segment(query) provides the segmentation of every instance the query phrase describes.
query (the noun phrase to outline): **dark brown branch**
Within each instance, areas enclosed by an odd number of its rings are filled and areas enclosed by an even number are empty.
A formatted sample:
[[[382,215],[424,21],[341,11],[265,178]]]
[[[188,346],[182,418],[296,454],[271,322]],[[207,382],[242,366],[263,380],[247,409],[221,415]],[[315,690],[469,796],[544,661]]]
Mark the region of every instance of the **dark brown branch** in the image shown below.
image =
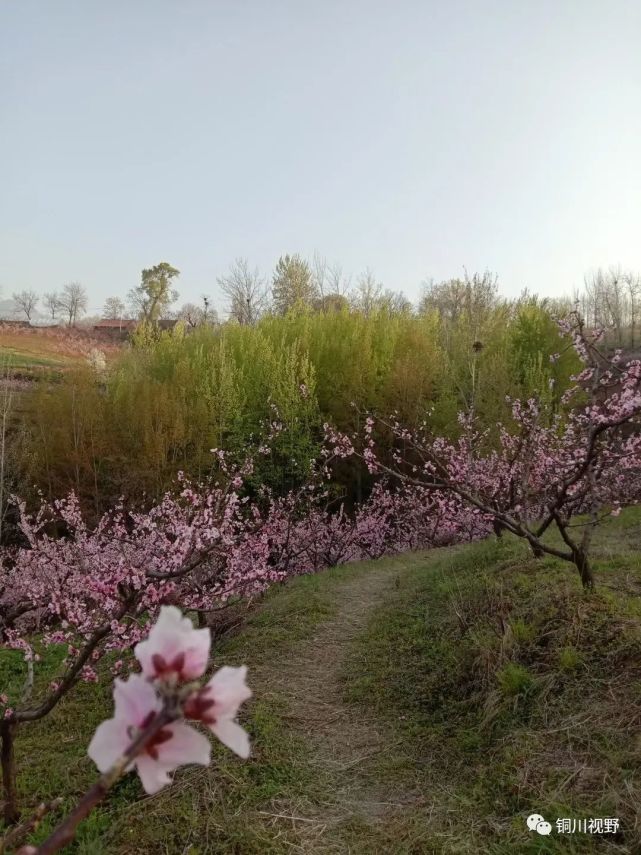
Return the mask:
[[[59,797],[47,803],[41,803],[27,820],[15,826],[6,833],[0,840],[0,855],[2,855],[10,848],[14,847],[29,834],[37,828],[44,817],[49,813],[56,810],[61,806],[63,799]]]
[[[125,772],[130,763],[144,748],[147,743],[165,726],[178,718],[179,712],[165,709],[134,739],[122,756],[85,794],[74,809],[57,827],[52,833],[36,850],[37,855],[51,855],[58,852],[73,840],[78,826],[105,797],[111,788]]]
[[[8,719],[4,719],[0,724],[0,762],[2,773],[3,797],[4,804],[3,811],[5,825],[12,825],[18,821],[20,814],[18,808],[18,799],[16,781],[16,768],[14,744],[16,723]]]
[[[61,681],[58,687],[41,706],[34,709],[19,710],[14,713],[10,720],[18,722],[35,721],[48,714],[75,683],[82,669],[87,663],[95,650],[105,638],[111,634],[111,623],[107,623],[93,633],[74,662]],[[118,620],[123,617],[127,610],[128,606],[123,606],[115,616],[113,620]]]

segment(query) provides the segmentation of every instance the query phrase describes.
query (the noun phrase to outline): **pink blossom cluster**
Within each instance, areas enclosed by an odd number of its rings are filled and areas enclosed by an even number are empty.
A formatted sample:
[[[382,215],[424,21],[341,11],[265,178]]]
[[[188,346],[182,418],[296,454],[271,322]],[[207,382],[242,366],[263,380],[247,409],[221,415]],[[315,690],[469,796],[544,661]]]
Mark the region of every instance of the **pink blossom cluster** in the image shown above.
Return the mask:
[[[210,629],[194,629],[192,622],[175,607],[164,606],[146,641],[139,642],[134,651],[143,673],[129,675],[127,680],[116,679],[114,686],[115,715],[98,727],[87,751],[101,772],[107,772],[124,756],[138,737],[165,713],[167,719],[132,757],[130,767],[135,767],[146,793],[154,793],[172,781],[170,775],[178,766],[191,763],[209,765],[211,749],[209,739],[185,721],[200,722],[243,759],[249,756],[250,749],[248,735],[235,720],[240,705],[252,695],[245,682],[246,668],[223,667],[203,686],[198,682],[207,669],[211,642]]]
[[[382,431],[395,440],[392,452],[378,455],[371,416],[367,418],[362,436],[343,436],[328,429],[327,439],[338,456],[359,455],[372,474],[386,475],[408,488],[423,488],[442,508],[445,496],[462,503],[450,518],[460,522],[463,508],[476,514],[498,534],[505,529],[528,541],[536,555],[547,552],[576,564],[586,587],[593,584],[588,557],[591,532],[605,513],[619,514],[621,506],[641,500],[641,361],[622,362],[620,353],[609,359],[595,347],[600,336],[586,333],[581,319],[576,315],[563,325],[586,366],[574,379],[575,384],[564,396],[562,412],[543,411],[537,399],[511,401],[511,421],[497,425],[497,432],[479,428],[474,412],[459,415],[460,435],[456,440],[430,434],[425,425],[414,431],[401,424],[396,417],[378,420]],[[541,541],[551,524],[559,530],[564,549]],[[579,523],[583,533],[576,538],[569,529],[574,516],[588,513],[590,523]]]
[[[28,514],[23,504],[19,504],[21,527],[26,541],[23,547],[4,551],[0,574],[0,637],[5,645],[21,651],[27,660],[38,656],[33,639],[37,637],[37,648],[64,644],[67,652],[63,672],[50,685],[48,694],[36,708],[16,709],[15,699],[5,701],[5,713],[19,721],[44,715],[78,680],[97,681],[97,663],[106,651],[128,651],[144,637],[162,605],[171,604],[199,614],[203,620],[231,599],[256,597],[268,587],[296,575],[315,572],[340,563],[485,536],[490,527],[489,517],[475,513],[456,497],[414,486],[392,489],[384,481],[376,484],[368,500],[350,514],[341,506],[331,505],[323,482],[277,498],[264,488],[252,502],[243,495],[244,480],[253,472],[250,462],[237,469],[227,463],[223,452],[215,452],[225,471],[226,483],[192,484],[180,474],[178,492],[167,493],[159,503],[145,512],[117,506],[91,527],[86,523],[75,495],[42,506],[35,515]],[[123,666],[120,658],[112,668],[116,674]],[[323,461],[329,474],[331,454]]]
[[[279,498],[263,488],[250,500],[244,484],[254,470],[251,459],[233,467],[223,451],[215,450],[222,481],[194,485],[180,475],[178,489],[144,512],[118,505],[92,526],[87,525],[75,496],[43,506],[34,516],[19,507],[25,546],[3,552],[0,570],[0,640],[35,662],[34,636],[40,645],[67,645],[65,669],[37,708],[16,709],[15,699],[0,700],[5,714],[21,722],[45,715],[77,680],[97,680],[97,662],[106,650],[127,651],[142,639],[162,606],[170,604],[197,613],[201,622],[231,599],[255,597],[271,586],[299,574],[316,572],[335,564],[478,538],[503,528],[527,539],[536,551],[548,526],[557,525],[569,550],[552,552],[584,566],[588,542],[573,542],[567,527],[574,515],[587,511],[593,520],[641,497],[641,363],[604,360],[578,321],[567,328],[586,364],[560,413],[543,412],[538,400],[511,401],[511,421],[499,426],[496,437],[479,428],[472,412],[460,415],[460,435],[456,440],[430,435],[426,425],[411,431],[394,416],[382,425],[395,442],[390,455],[378,456],[374,417],[365,418],[362,436],[347,436],[325,425],[326,446],[315,481]],[[328,496],[333,464],[359,454],[377,481],[368,499],[351,512]],[[278,416],[274,410],[273,435],[278,435]]]

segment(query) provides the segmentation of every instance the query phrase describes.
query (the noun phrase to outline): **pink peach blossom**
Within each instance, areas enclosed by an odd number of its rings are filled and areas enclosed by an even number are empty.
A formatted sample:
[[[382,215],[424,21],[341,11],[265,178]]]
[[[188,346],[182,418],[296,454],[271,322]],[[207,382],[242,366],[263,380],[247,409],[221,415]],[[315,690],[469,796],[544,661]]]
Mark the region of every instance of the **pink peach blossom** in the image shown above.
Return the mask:
[[[201,721],[208,726],[222,743],[243,758],[249,757],[250,750],[249,737],[245,730],[234,720],[242,703],[249,698],[252,694],[245,681],[247,670],[245,665],[237,668],[225,666],[218,670],[206,685],[189,699],[185,707],[185,714],[187,718]]]
[[[149,725],[162,708],[162,703],[153,686],[142,675],[131,675],[126,682],[116,679],[114,687],[115,716],[99,725],[88,748],[88,754],[101,772],[106,772],[120,759],[140,731]],[[177,721],[164,726],[135,758],[126,771],[135,768],[147,793],[152,794],[171,782],[170,773],[181,765],[192,763],[209,765],[211,747],[208,739],[183,722]]]
[[[145,676],[150,678],[165,677],[175,674],[180,681],[188,681],[201,677],[206,668],[209,656],[211,640],[209,628],[195,630],[190,619],[183,616],[178,608],[171,606],[165,606],[160,609],[159,618],[151,630],[148,639],[137,644],[134,651]]]

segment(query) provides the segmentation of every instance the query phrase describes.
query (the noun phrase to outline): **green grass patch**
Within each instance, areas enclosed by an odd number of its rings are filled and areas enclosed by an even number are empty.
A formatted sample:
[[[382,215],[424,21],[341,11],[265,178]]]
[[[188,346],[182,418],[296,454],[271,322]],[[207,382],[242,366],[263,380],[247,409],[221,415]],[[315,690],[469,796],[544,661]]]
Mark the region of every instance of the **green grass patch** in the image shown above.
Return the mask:
[[[61,365],[68,361],[63,357],[57,357],[45,356],[25,350],[19,350],[15,348],[0,345],[0,361],[5,362],[12,368],[16,369],[38,367],[56,367]]]
[[[387,720],[395,749],[369,771],[389,782],[391,792],[400,785],[425,795],[426,807],[397,812],[387,832],[398,852],[491,853],[641,852],[639,820],[641,797],[641,658],[639,509],[632,509],[603,526],[595,542],[594,557],[597,591],[585,593],[572,566],[554,559],[534,560],[522,543],[506,537],[434,556],[412,571],[394,599],[378,608],[345,669],[345,698]],[[617,835],[557,834],[555,822],[558,818],[619,817],[622,829]],[[536,811],[553,824],[553,833],[547,839],[526,830],[525,818]]]

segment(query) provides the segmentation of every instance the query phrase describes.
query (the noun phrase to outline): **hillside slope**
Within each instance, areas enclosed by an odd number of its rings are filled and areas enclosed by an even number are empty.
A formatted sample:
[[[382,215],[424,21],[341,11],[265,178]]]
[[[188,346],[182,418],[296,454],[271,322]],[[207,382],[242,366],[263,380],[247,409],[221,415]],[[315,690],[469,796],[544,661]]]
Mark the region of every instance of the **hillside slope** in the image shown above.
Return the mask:
[[[29,379],[38,379],[42,370],[47,370],[46,377],[79,364],[84,364],[90,352],[95,349],[102,351],[108,360],[113,358],[121,351],[121,345],[103,337],[94,336],[90,330],[61,327],[46,328],[40,327],[19,328],[3,324],[0,320],[0,363],[8,362],[13,372]]]

